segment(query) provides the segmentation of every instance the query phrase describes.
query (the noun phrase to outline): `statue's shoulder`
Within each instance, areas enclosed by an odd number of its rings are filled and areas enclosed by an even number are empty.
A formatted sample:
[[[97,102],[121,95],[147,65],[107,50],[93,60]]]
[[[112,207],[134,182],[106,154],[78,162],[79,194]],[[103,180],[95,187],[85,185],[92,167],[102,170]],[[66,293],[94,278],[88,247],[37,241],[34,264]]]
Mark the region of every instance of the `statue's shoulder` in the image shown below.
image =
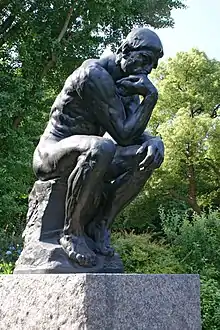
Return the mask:
[[[65,92],[71,91],[76,88],[77,88],[78,85],[82,83],[82,81],[86,81],[91,71],[93,71],[100,66],[97,60],[93,59],[89,59],[87,60],[86,60],[68,76],[64,83],[63,90]]]
[[[88,84],[91,88],[91,86],[95,87],[96,91],[99,90],[105,91],[110,90],[114,87],[114,83],[110,74],[106,69],[102,61],[94,59],[89,59],[85,61],[84,61],[79,68],[74,71],[70,77],[66,80],[64,88],[66,90],[70,90],[74,89],[78,91],[82,89],[85,84]]]
[[[95,68],[99,68],[100,66],[100,64],[98,60],[96,59],[88,59],[84,61],[78,69],[79,71],[83,72],[83,71],[87,72],[94,69]]]
[[[105,76],[110,76],[103,63],[104,62],[97,59],[89,59],[85,61],[84,61],[79,69],[80,70],[80,74],[85,74],[87,77],[92,78],[99,78]]]

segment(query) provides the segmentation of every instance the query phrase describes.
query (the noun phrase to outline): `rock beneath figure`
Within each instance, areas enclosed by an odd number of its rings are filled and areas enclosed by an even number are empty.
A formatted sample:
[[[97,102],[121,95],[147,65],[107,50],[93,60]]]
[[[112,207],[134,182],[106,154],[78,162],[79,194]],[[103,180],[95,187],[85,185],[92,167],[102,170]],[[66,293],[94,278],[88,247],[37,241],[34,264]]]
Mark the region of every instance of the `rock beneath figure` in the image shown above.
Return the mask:
[[[104,256],[100,254],[96,254],[96,265],[92,267],[83,267],[71,260],[64,251],[59,243],[64,224],[64,209],[67,184],[57,179],[46,181],[36,181],[29,197],[29,207],[27,217],[27,224],[23,234],[24,240],[24,248],[16,264],[15,273],[76,273],[80,272],[111,273],[119,273],[123,272],[123,264],[118,254],[111,256]],[[94,243],[91,238],[86,237],[86,244],[94,251]]]

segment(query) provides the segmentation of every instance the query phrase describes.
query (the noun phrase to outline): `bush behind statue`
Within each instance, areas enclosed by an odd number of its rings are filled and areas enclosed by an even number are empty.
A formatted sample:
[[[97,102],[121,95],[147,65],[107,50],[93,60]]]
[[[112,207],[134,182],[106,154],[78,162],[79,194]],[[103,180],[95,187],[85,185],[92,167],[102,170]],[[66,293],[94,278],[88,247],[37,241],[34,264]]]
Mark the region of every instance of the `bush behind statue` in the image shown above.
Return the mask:
[[[161,207],[160,212],[163,229],[167,239],[171,246],[180,265],[185,269],[187,273],[199,273],[201,277],[201,302],[202,314],[203,330],[216,330],[220,329],[220,245],[220,214],[218,210],[210,210],[207,214],[203,213],[200,215],[193,214],[190,218],[187,214],[182,214],[175,209],[165,212]]]
[[[113,233],[113,242],[116,249],[119,252],[124,264],[125,272],[130,273],[161,274],[166,273],[170,274],[179,273],[184,273],[185,271],[184,267],[179,263],[172,249],[168,246],[162,241],[158,242],[155,242],[150,234],[144,233],[146,234],[137,235],[132,232],[128,234],[129,233],[123,232],[125,233]]]
[[[186,265],[187,272],[199,273],[202,276],[206,276],[219,280],[220,270],[220,213],[218,210],[212,211],[210,210],[207,214],[203,213],[201,215],[193,214],[190,218],[187,214],[183,215],[179,215],[177,211],[173,210],[169,211],[166,216],[163,210],[160,211],[162,224],[167,240],[175,249],[175,253],[179,260]]]

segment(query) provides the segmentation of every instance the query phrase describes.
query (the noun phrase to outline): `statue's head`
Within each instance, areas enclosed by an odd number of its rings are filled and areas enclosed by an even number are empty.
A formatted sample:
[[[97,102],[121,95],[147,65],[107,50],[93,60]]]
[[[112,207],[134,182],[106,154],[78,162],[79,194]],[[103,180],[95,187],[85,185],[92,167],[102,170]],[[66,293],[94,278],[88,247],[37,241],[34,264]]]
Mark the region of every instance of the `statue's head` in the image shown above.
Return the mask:
[[[138,73],[144,73],[149,74],[152,70],[152,69],[157,67],[159,58],[163,57],[163,47],[161,42],[159,38],[156,33],[146,28],[136,28],[129,33],[127,37],[120,46],[117,51],[116,56],[116,62],[120,65],[123,72],[128,75]]]

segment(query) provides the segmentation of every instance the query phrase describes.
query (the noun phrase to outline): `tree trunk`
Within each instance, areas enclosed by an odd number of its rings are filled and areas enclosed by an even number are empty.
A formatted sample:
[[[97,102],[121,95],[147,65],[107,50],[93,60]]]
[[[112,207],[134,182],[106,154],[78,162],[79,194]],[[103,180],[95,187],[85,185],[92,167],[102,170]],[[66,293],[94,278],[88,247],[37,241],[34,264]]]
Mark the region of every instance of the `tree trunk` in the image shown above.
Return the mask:
[[[188,192],[187,196],[182,196],[178,194],[175,190],[170,190],[169,193],[172,196],[187,203],[197,214],[201,214],[201,209],[197,201],[197,195],[196,178],[195,169],[191,159],[190,159],[192,155],[190,146],[188,143],[187,148],[185,155],[188,160],[188,163],[186,164],[187,168],[188,188]]]
[[[192,208],[197,214],[201,214],[201,209],[197,202],[197,198],[196,183],[195,172],[194,165],[192,164],[190,164],[188,168],[188,173],[189,185],[188,198],[188,202]]]

